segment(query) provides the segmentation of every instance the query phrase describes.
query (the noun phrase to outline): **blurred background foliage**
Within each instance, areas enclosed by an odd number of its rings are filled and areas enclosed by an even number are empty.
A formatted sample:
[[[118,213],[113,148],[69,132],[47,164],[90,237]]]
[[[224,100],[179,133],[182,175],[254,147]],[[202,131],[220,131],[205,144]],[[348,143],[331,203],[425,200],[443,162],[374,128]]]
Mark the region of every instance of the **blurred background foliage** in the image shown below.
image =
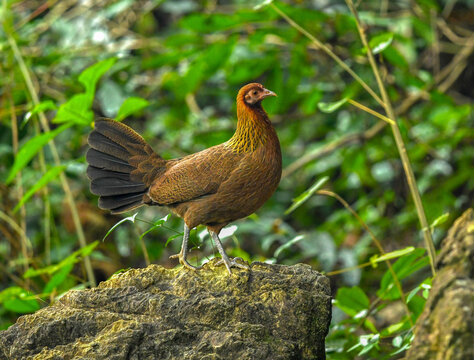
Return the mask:
[[[88,254],[96,281],[104,280],[121,269],[155,263],[170,267],[176,264],[167,257],[179,251],[182,222],[162,208],[144,208],[111,231],[105,241],[100,241],[123,216],[114,216],[98,209],[85,174],[85,151],[94,116],[116,117],[137,129],[164,158],[179,157],[228,140],[235,129],[235,95],[243,84],[256,81],[279,94],[264,104],[278,132],[283,151],[284,171],[280,186],[270,201],[256,214],[229,227],[224,236],[230,254],[252,261],[270,261],[285,264],[304,262],[330,275],[336,304],[328,346],[329,359],[351,359],[356,357],[397,358],[411,342],[411,324],[422,309],[430,285],[428,260],[423,249],[409,249],[393,264],[407,298],[402,302],[384,263],[368,260],[379,253],[368,234],[353,215],[333,198],[312,193],[295,211],[285,215],[293,200],[325,176],[329,179],[323,187],[338,194],[350,204],[377,237],[387,252],[423,245],[420,228],[393,136],[386,123],[348,104],[328,113],[320,111],[317,104],[351,98],[383,114],[383,110],[367,92],[330,58],[275,11],[275,6],[324,43],[374,89],[378,89],[353,17],[344,1],[281,1],[255,9],[256,2],[241,0],[139,0],[56,1],[3,0],[0,12],[0,262],[0,329],[10,326],[18,315],[40,309],[69,289],[89,286],[92,280],[82,259]],[[356,4],[394,107],[430,224],[437,220],[432,235],[437,246],[454,220],[471,205],[474,194],[472,108],[474,69],[472,60],[474,0],[371,1]],[[192,232],[191,262],[205,262],[216,252],[202,227]],[[77,219],[71,211],[71,202],[79,210]],[[353,267],[352,271],[335,272]]]

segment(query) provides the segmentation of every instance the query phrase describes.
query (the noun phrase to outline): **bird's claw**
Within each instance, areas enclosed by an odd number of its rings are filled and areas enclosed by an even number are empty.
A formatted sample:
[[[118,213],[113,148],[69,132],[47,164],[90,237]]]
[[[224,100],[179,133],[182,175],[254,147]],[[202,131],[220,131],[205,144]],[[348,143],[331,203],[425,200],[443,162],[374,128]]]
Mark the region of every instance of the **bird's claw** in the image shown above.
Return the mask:
[[[237,260],[244,261],[242,258],[238,257],[233,258],[233,259],[226,256],[217,262],[215,266],[219,266],[220,265],[225,264],[226,267],[229,273],[232,274],[231,269],[231,267],[235,267],[244,269],[248,270],[250,269],[249,265],[237,262]]]
[[[173,255],[172,255],[168,258],[173,259],[178,259],[180,264],[189,269],[194,270],[199,270],[203,267],[201,266],[197,267],[190,264],[181,252],[180,253]]]

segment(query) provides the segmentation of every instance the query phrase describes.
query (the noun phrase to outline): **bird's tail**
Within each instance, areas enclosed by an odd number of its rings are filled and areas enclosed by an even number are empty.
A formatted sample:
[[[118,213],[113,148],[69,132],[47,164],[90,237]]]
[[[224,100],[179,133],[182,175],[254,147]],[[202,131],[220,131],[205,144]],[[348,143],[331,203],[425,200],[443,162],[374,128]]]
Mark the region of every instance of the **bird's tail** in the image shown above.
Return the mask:
[[[151,204],[152,200],[148,197],[148,189],[152,183],[165,169],[166,161],[156,154],[140,135],[126,125],[110,119],[103,119],[95,121],[95,128],[88,137],[90,148],[85,156],[88,163],[87,174],[91,181],[91,192],[99,197],[99,208],[109,210],[113,213],[119,213],[131,210],[145,204]]]

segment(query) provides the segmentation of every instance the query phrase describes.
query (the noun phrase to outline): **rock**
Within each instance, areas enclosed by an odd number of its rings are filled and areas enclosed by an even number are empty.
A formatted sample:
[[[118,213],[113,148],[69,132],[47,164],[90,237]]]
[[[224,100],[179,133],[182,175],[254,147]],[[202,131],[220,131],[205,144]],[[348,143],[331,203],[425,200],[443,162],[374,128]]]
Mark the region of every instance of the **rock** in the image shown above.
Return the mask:
[[[0,359],[185,359],[189,360],[248,359],[325,359],[324,339],[327,334],[331,317],[331,299],[328,279],[306,265],[285,266],[253,263],[250,270],[234,269],[230,277],[223,266],[215,267],[215,261],[211,261],[200,271],[196,272],[183,268],[168,269],[155,265],[142,269],[134,269],[116,275],[91,290],[70,291],[54,304],[33,314],[20,317],[17,322],[8,329],[0,333]]]
[[[458,219],[450,230],[447,237],[443,242],[441,252],[438,258],[437,265],[438,270],[433,282],[431,291],[423,312],[418,319],[415,329],[415,338],[406,356],[406,360],[461,360],[474,359],[474,282],[473,278],[474,272],[474,212],[471,208]]]

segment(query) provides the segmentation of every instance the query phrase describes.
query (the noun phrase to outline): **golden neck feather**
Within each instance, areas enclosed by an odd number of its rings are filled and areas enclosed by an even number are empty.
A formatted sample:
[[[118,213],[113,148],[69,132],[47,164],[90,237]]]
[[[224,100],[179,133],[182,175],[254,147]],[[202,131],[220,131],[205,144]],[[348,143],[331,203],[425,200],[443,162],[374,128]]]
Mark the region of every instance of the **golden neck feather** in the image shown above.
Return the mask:
[[[253,107],[246,105],[243,100],[238,98],[237,103],[237,115],[238,121],[236,130],[233,136],[225,144],[233,149],[232,150],[238,153],[255,151],[260,145],[266,144],[267,140],[269,128],[272,126],[265,111],[260,105]]]

